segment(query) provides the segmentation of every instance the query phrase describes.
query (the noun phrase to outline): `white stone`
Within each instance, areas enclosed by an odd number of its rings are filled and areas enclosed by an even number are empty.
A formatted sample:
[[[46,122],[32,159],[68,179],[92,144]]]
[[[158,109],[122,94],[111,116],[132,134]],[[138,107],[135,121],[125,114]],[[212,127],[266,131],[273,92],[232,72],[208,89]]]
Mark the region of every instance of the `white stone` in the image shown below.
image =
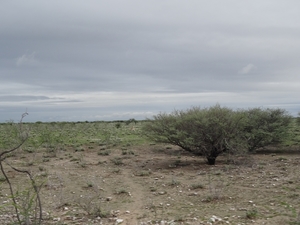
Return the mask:
[[[125,220],[121,219],[117,219],[116,222],[118,224],[120,224]]]

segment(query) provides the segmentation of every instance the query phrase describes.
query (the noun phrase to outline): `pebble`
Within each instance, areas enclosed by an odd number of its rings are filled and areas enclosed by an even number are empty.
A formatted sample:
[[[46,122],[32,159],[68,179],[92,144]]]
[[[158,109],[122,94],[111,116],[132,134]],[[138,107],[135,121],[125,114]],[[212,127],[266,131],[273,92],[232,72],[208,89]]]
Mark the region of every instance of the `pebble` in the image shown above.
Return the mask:
[[[222,219],[214,215],[208,220],[213,223],[217,221],[222,221]]]
[[[120,224],[123,223],[124,220],[122,219],[117,219],[116,222],[116,224]]]

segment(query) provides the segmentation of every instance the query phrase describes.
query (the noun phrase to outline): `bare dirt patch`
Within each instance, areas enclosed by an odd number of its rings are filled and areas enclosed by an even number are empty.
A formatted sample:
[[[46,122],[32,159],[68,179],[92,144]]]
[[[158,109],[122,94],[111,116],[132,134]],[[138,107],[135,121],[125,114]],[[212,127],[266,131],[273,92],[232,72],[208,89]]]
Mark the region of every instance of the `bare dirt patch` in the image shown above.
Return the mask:
[[[80,151],[69,148],[57,151],[54,155],[49,155],[42,149],[36,153],[28,153],[20,151],[9,159],[13,164],[31,170],[44,183],[41,193],[44,215],[44,224],[126,224],[130,225],[141,224],[269,224],[300,224],[298,214],[300,210],[300,182],[299,173],[300,154],[273,154],[269,153],[252,155],[236,160],[236,164],[227,163],[227,157],[218,158],[216,166],[208,166],[202,158],[193,156],[174,147],[159,145],[145,145],[106,149],[96,145],[83,147]],[[9,224],[14,212],[9,205],[1,208],[1,224]],[[21,188],[25,187],[24,177],[10,170],[9,175],[15,186]],[[1,203],[6,203],[10,201],[7,185],[2,181],[1,186]]]

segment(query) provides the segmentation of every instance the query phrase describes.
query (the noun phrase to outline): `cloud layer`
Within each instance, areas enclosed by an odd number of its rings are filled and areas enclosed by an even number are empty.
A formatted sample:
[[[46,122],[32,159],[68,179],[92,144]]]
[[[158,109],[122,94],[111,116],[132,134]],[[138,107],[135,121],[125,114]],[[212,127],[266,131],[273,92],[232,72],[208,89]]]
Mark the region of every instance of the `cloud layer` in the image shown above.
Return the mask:
[[[103,1],[88,0],[83,3],[69,0],[48,2],[31,0],[25,1],[3,2],[0,12],[1,25],[0,30],[1,39],[0,44],[0,120],[17,119],[27,108],[30,121],[126,119],[133,118],[143,119],[161,111],[169,112],[175,109],[183,109],[193,105],[208,106],[218,103],[235,108],[257,107],[279,107],[287,109],[294,115],[299,111],[300,79],[299,49],[300,45],[300,1],[292,0],[288,4],[279,0],[267,1],[210,1],[194,0],[183,2],[178,0],[154,1],[127,0]]]

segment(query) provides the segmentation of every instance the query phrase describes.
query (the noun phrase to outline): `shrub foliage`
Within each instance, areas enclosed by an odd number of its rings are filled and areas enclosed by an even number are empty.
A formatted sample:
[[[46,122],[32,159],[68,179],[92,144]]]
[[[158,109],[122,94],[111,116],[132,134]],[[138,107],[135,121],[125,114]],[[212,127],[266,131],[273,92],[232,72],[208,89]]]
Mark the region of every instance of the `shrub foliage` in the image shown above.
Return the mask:
[[[292,118],[285,110],[281,109],[268,109],[255,108],[245,111],[247,121],[243,131],[245,134],[247,141],[248,150],[251,152],[263,147],[280,143],[287,137],[288,133],[288,129],[291,122]]]
[[[176,110],[170,114],[164,113],[160,113],[146,123],[143,128],[144,134],[154,141],[162,143],[166,143],[178,146],[187,151],[191,152],[196,155],[201,155],[205,157],[209,165],[214,165],[217,157],[224,152],[234,154],[238,152],[246,150],[253,151],[259,148],[267,146],[271,144],[278,143],[283,140],[285,132],[288,128],[291,118],[286,111],[279,109],[265,109],[257,108],[246,110],[233,110],[229,108],[221,106],[217,105],[207,108],[194,107],[186,110]]]

